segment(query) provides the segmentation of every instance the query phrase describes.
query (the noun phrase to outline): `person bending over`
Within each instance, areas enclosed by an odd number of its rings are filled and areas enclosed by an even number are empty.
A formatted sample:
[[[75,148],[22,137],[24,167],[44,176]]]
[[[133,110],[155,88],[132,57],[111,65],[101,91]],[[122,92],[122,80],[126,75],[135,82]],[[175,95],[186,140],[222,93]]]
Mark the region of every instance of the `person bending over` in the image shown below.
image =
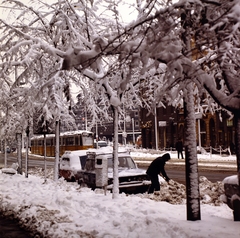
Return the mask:
[[[153,160],[149,166],[146,172],[149,177],[150,177],[151,183],[148,193],[160,194],[160,185],[158,177],[159,174],[161,174],[166,181],[169,182],[170,178],[167,175],[165,171],[165,164],[167,160],[168,162],[171,158],[169,153],[164,154],[164,155]]]

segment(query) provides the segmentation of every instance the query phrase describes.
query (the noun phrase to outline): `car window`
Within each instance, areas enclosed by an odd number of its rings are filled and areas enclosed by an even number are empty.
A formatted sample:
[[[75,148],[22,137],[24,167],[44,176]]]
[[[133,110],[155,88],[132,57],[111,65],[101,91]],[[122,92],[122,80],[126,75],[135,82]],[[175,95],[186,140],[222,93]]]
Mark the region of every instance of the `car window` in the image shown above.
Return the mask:
[[[118,167],[120,168],[124,168],[135,169],[136,167],[136,165],[131,157],[119,157],[118,160],[119,160],[119,164]],[[113,168],[113,158],[111,157],[112,158],[108,158],[108,168]]]
[[[103,147],[107,147],[107,142],[103,141],[101,141],[97,143],[95,141],[94,144],[94,148],[96,148],[99,147],[97,148]]]
[[[94,171],[95,169],[95,162],[94,155],[89,154],[88,156],[87,154],[88,158],[86,161],[85,166],[84,168],[88,171]]]
[[[87,158],[87,155],[83,156],[79,156],[80,161],[81,165],[81,168],[84,169],[85,169],[86,162]]]
[[[127,158],[123,157],[120,157],[118,158],[119,162],[119,167],[128,167]]]
[[[130,157],[126,157],[127,163],[128,163],[128,167],[131,169],[136,169],[136,165],[132,158]]]
[[[69,158],[64,158],[66,157],[62,158],[62,162],[63,161],[69,162]]]
[[[108,168],[113,168],[113,158],[111,157],[112,158],[108,158]]]

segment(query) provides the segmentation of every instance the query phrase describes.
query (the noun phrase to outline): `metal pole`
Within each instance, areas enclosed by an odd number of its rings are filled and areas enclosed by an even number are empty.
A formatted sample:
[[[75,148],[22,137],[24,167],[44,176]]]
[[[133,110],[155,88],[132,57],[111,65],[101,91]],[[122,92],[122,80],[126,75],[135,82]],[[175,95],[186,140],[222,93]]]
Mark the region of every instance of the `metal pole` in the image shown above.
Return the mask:
[[[157,122],[157,113],[156,104],[155,106],[155,136],[156,150],[158,150],[158,137]]]
[[[98,126],[96,121],[96,148],[98,148]]]
[[[133,134],[133,144],[135,144],[135,137],[134,124],[134,118],[132,118],[132,122]]]
[[[123,139],[124,143],[122,144],[126,145],[126,128],[125,115],[125,111],[124,114],[124,126]]]
[[[55,137],[56,142],[55,153],[55,166],[54,181],[57,181],[58,179],[58,170],[59,162],[60,146],[60,122],[58,121],[56,121]]]
[[[46,133],[44,133],[44,181],[46,182],[47,181],[46,176],[46,169],[47,171],[46,162]]]
[[[85,111],[85,129],[87,132],[87,113],[86,106],[84,107]]]
[[[28,178],[28,160],[29,146],[29,125],[26,129],[26,153],[25,168],[25,177]]]
[[[7,147],[6,138],[4,141],[4,167],[7,168]]]
[[[201,150],[201,132],[200,123],[200,119],[198,119],[198,134],[199,140],[198,138],[199,142],[199,146]]]
[[[124,118],[124,130],[122,134],[123,140],[123,144],[126,145],[126,139],[127,135],[126,130],[126,113],[124,105],[123,104]]]

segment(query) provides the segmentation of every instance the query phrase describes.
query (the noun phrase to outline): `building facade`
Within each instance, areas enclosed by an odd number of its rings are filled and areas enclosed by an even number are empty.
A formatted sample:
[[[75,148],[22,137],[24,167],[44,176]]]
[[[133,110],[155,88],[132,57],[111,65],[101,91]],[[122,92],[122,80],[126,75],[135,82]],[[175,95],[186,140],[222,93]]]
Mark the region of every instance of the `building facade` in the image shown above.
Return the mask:
[[[174,148],[177,141],[180,137],[184,142],[184,114],[183,109],[177,109],[171,106],[167,106],[166,108],[161,107],[156,109],[156,115],[147,113],[149,112],[145,109],[141,109],[140,115],[141,119],[142,145],[143,148],[156,148],[160,149],[167,148]],[[231,147],[232,149],[234,146],[235,129],[234,126],[234,118],[230,119],[229,115],[225,111],[221,111],[221,112],[213,114],[207,113],[203,115],[196,113],[196,121],[197,145],[206,148],[212,147],[215,148],[219,148],[220,145],[223,148]]]

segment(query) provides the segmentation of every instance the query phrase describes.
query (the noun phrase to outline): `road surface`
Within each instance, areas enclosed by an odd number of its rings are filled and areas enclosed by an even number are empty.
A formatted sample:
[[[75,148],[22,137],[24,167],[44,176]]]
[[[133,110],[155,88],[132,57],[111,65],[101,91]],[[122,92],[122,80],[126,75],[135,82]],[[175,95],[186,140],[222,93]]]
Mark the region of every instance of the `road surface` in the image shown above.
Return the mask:
[[[200,176],[204,176],[209,180],[212,182],[221,181],[226,177],[231,175],[236,174],[237,170],[231,166],[227,167],[225,163],[223,164],[222,165],[216,162],[216,166],[214,167],[210,166],[209,167],[207,162],[205,162],[206,164],[201,163],[201,166],[198,167],[199,175]],[[166,164],[165,169],[169,177],[174,180],[180,183],[185,184],[185,161],[183,160],[172,160],[172,162]],[[29,156],[28,168],[30,168],[39,167],[44,168],[44,161],[43,157],[37,157]],[[18,162],[17,161],[17,157],[16,153],[9,153],[11,154],[7,154],[7,163],[9,167],[12,163]],[[136,160],[137,163],[139,168],[147,169],[148,166],[150,162],[149,163],[145,163],[145,161],[140,161]],[[46,161],[47,168],[53,168],[54,166],[54,158],[47,158]],[[4,163],[4,154],[0,153],[0,164],[3,165]],[[23,160],[23,164],[22,162],[23,167],[22,167],[24,172],[25,170],[25,154],[22,158]],[[233,165],[234,163],[235,162],[230,163]]]

